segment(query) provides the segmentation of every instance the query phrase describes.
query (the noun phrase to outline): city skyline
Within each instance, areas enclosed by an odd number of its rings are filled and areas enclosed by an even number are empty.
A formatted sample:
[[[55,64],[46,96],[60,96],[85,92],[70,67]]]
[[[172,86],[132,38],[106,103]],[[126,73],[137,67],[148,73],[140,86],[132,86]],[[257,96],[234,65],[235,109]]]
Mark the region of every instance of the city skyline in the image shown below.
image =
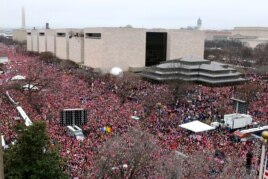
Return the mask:
[[[164,1],[160,0],[136,1],[131,0],[127,1],[119,0],[91,0],[87,1],[83,0],[72,1],[60,0],[55,1],[49,0],[46,1],[42,0],[30,1],[32,0],[21,0],[17,2],[14,0],[2,0],[0,15],[0,27],[21,28],[21,8],[25,7],[26,23],[26,27],[30,28],[35,27],[43,28],[48,21],[52,28],[62,28],[71,27],[75,28],[94,27],[117,27],[129,25],[139,28],[184,28],[188,26],[195,26],[198,18],[202,18],[202,29],[231,29],[236,26],[268,26],[267,18],[268,14],[265,8],[268,4],[265,0],[247,1],[238,0],[234,1],[228,0],[207,0],[203,1],[195,0]]]

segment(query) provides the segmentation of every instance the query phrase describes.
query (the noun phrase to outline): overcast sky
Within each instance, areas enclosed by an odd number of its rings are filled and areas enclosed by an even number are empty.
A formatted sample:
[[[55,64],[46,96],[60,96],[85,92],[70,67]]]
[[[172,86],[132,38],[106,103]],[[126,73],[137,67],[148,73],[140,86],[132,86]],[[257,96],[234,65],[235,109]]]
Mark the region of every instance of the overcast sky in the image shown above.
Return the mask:
[[[195,26],[198,18],[202,18],[202,29],[231,29],[235,26],[268,26],[268,0],[0,0],[0,27],[10,27],[15,28],[21,26],[21,8],[25,6],[26,18],[26,26],[31,27],[44,27],[45,22],[49,22],[52,28],[75,27],[75,28],[90,27],[95,27],[124,26],[129,24],[134,27],[155,28],[177,28],[191,26]]]

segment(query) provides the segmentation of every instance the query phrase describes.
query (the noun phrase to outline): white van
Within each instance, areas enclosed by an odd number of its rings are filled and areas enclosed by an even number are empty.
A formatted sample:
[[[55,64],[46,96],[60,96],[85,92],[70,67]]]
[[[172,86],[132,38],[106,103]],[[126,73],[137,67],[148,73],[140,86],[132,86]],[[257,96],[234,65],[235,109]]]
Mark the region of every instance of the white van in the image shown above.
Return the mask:
[[[4,135],[1,135],[1,138],[2,146],[5,150],[6,149],[8,148],[8,144],[7,146],[4,138]]]
[[[82,131],[82,129],[75,125],[73,126],[67,126],[66,131],[67,129],[67,135],[75,137],[77,140],[84,140],[85,137]]]

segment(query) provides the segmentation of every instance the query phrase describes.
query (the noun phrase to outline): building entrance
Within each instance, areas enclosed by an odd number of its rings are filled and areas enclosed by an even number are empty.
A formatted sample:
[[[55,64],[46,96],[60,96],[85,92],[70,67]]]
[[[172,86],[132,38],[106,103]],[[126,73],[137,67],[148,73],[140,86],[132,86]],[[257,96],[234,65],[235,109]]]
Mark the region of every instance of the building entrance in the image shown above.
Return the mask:
[[[167,42],[167,33],[165,32],[147,32],[146,35],[146,66],[147,66],[157,65],[161,63],[159,62],[166,61]]]

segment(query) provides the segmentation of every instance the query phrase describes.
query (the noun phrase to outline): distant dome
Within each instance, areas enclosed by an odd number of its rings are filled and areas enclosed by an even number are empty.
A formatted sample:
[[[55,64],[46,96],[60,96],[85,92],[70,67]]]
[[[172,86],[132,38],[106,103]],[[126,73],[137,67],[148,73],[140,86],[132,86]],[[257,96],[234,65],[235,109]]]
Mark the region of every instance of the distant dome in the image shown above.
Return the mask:
[[[202,25],[202,21],[200,17],[197,21],[197,28],[200,29]]]
[[[129,24],[124,27],[128,28],[133,28],[131,24],[130,26]]]
[[[123,74],[123,70],[121,68],[117,67],[113,67],[110,71],[110,74],[116,76],[122,76]]]

